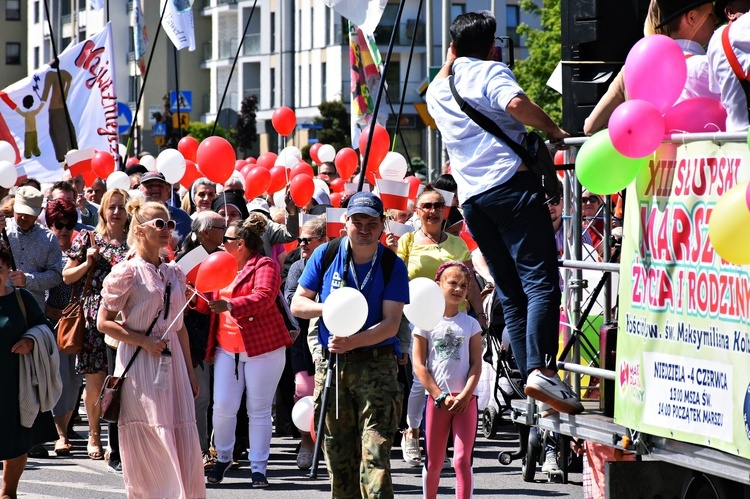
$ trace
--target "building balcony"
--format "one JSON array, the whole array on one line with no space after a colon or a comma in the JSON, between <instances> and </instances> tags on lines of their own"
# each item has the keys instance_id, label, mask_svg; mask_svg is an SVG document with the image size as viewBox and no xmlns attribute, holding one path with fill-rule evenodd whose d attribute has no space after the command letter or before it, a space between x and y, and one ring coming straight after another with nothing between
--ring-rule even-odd
<instances>
[{"instance_id":1,"label":"building balcony","mask_svg":"<svg viewBox=\"0 0 750 499\"><path fill-rule=\"evenodd\" d=\"M248 56L255 55L259 55L261 52L261 33L255 34L248 34L244 39L242 55Z\"/></svg>"}]
</instances>

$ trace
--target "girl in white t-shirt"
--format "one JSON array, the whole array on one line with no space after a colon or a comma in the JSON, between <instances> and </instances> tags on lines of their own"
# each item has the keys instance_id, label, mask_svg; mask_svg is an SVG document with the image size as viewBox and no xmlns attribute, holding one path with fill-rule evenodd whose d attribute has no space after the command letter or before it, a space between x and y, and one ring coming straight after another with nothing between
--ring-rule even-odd
<instances>
[{"instance_id":1,"label":"girl in white t-shirt","mask_svg":"<svg viewBox=\"0 0 750 499\"><path fill-rule=\"evenodd\" d=\"M471 498L473 489L472 457L477 428L478 414L475 390L481 374L482 350L481 327L477 321L463 312L459 312L459 306L466 298L472 276L468 268L462 263L453 261L441 265L435 276L446 300L444 318L430 332L414 328L413 360L415 373L429 395L426 408L425 423L425 464L423 470L423 493L426 498L436 498L445 455L447 440L452 427L454 439L454 467L456 475L456 498Z\"/></svg>"}]
</instances>

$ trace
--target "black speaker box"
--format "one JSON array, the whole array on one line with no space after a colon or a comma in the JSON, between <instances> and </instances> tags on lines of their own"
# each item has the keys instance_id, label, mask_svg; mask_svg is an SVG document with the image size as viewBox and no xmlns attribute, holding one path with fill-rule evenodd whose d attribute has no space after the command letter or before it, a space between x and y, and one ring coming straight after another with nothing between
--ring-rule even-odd
<instances>
[{"instance_id":1,"label":"black speaker box","mask_svg":"<svg viewBox=\"0 0 750 499\"><path fill-rule=\"evenodd\" d=\"M635 42L643 36L643 26L649 4L649 0L561 0L562 27L563 128L573 135L582 135L584 122L619 71L624 63L628 52Z\"/></svg>"}]
</instances>

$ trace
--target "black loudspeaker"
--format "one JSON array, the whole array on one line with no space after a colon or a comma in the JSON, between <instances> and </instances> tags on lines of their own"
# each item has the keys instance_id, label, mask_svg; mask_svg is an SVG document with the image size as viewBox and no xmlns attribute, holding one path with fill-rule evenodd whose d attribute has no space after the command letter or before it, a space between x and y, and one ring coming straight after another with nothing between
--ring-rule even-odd
<instances>
[{"instance_id":1,"label":"black loudspeaker","mask_svg":"<svg viewBox=\"0 0 750 499\"><path fill-rule=\"evenodd\" d=\"M649 4L649 0L562 0L561 6L562 22L562 29L563 128L573 135L583 135L583 123L599 100L606 92L610 84L622 67L629 51L635 42L643 36L643 27Z\"/></svg>"},{"instance_id":2,"label":"black loudspeaker","mask_svg":"<svg viewBox=\"0 0 750 499\"><path fill-rule=\"evenodd\" d=\"M616 355L618 326L616 320L615 322L603 324L600 328L600 362L601 368L612 371L617 371ZM605 380L600 385L600 408L605 416L613 417L614 411L614 402L616 383L615 381Z\"/></svg>"}]
</instances>

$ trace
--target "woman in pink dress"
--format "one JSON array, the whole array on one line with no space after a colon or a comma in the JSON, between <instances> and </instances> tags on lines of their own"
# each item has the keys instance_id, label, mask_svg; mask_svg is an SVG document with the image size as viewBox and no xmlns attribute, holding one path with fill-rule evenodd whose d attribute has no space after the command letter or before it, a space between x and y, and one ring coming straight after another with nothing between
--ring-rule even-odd
<instances>
[{"instance_id":1,"label":"woman in pink dress","mask_svg":"<svg viewBox=\"0 0 750 499\"><path fill-rule=\"evenodd\" d=\"M121 390L121 406L119 422L120 450L126 490L129 498L165 497L172 498L201 498L206 496L201 453L195 415L193 397L198 393L198 384L193 372L187 333L182 321L182 310L185 303L185 276L176 264L166 262L162 257L169 242L174 225L165 207L158 203L134 199L127 207L132 218L127 242L134 252L132 257L116 265L104 282L97 324L100 331L120 341L114 375L120 375L138 348L142 349L127 374ZM166 386L154 384L166 348L171 352L171 366L166 373ZM150 335L144 334L158 315ZM119 311L122 315L122 323L114 322Z\"/></svg>"}]
</instances>

